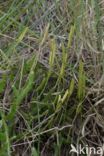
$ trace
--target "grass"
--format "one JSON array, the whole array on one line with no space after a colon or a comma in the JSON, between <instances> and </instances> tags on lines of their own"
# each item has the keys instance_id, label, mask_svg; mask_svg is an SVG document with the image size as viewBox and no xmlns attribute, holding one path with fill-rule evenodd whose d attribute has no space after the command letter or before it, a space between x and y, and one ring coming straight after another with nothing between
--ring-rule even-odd
<instances>
[{"instance_id":1,"label":"grass","mask_svg":"<svg viewBox=\"0 0 104 156\"><path fill-rule=\"evenodd\" d=\"M104 122L103 124L104 114L103 104L104 100L104 53L104 2L100 0L82 1L84 0L56 0L52 1L40 0L32 1L24 0L19 1L13 0L4 2L0 0L0 156L14 156L18 155L27 156L57 156L66 155L64 156L73 155L69 152L72 144L76 145L80 142L83 146L87 144L92 147L102 146L103 143Z\"/></svg>"}]
</instances>

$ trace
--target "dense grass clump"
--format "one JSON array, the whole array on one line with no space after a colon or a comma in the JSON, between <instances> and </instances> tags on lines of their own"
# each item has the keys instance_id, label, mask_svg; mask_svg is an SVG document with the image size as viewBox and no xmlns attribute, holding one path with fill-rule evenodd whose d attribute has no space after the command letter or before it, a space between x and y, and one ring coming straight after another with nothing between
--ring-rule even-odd
<instances>
[{"instance_id":1,"label":"dense grass clump","mask_svg":"<svg viewBox=\"0 0 104 156\"><path fill-rule=\"evenodd\" d=\"M75 145L79 144L86 145L86 144L92 147L103 146L104 124L104 110L103 106L104 100L104 1L102 0L54 0L8 0L4 1L0 0L0 156L62 156L67 156L72 154L70 152L71 144Z\"/></svg>"}]
</instances>

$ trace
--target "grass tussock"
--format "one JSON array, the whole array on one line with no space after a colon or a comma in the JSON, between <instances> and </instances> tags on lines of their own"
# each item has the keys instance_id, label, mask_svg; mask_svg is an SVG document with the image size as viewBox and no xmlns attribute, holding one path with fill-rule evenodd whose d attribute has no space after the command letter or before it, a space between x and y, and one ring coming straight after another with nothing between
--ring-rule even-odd
<instances>
[{"instance_id":1,"label":"grass tussock","mask_svg":"<svg viewBox=\"0 0 104 156\"><path fill-rule=\"evenodd\" d=\"M4 1L0 0L0 156L53 156L70 155L73 153L69 153L71 144L75 145L79 143L83 145L87 145L95 147L103 145L104 127L104 110L103 106L104 100L104 0L84 0L49 0L35 0L23 0L19 1L15 0Z\"/></svg>"}]
</instances>

